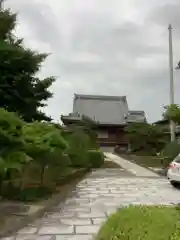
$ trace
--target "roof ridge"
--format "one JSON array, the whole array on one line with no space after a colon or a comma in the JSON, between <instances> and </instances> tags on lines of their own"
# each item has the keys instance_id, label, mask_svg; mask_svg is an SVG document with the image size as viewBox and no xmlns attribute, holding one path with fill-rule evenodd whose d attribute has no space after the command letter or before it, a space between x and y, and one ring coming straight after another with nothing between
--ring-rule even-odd
<instances>
[{"instance_id":1,"label":"roof ridge","mask_svg":"<svg viewBox=\"0 0 180 240\"><path fill-rule=\"evenodd\" d=\"M129 110L130 113L145 113L145 111L143 110Z\"/></svg>"},{"instance_id":2,"label":"roof ridge","mask_svg":"<svg viewBox=\"0 0 180 240\"><path fill-rule=\"evenodd\" d=\"M76 99L95 99L110 100L124 100L122 99L126 100L126 96L121 96L105 95L96 95L76 94L75 92L74 97Z\"/></svg>"}]
</instances>

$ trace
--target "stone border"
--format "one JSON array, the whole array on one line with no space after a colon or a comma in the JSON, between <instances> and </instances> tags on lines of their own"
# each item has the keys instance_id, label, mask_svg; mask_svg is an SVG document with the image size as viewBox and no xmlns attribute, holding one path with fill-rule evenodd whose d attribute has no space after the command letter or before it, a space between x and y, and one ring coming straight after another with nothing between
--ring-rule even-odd
<instances>
[{"instance_id":1,"label":"stone border","mask_svg":"<svg viewBox=\"0 0 180 240\"><path fill-rule=\"evenodd\" d=\"M63 179L66 181L64 181L66 185L62 186L61 189L60 193L55 194L50 198L46 200L39 202L35 203L31 205L25 204L30 207L30 213L29 215L25 215L21 218L16 220L15 222L13 218L13 222L8 224L8 227L1 231L0 236L0 238L9 236L26 226L37 219L43 217L45 213L51 211L52 208L56 206L60 203L64 201L69 194L77 184L79 182L83 179L88 172L89 171L85 169L81 169L70 175L69 179Z\"/></svg>"}]
</instances>

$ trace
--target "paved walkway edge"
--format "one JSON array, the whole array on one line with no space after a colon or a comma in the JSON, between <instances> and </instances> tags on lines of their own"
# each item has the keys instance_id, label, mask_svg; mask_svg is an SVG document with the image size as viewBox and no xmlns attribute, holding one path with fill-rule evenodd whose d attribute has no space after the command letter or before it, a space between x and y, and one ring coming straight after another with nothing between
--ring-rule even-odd
<instances>
[{"instance_id":1,"label":"paved walkway edge","mask_svg":"<svg viewBox=\"0 0 180 240\"><path fill-rule=\"evenodd\" d=\"M29 224L37 219L42 217L53 208L60 204L59 203L64 201L68 196L71 192L82 179L86 176L87 172L85 169L78 171L77 178L76 180L74 179L69 183L64 186L62 186L62 191L59 193L52 195L52 197L47 200L45 200L33 205L28 204L26 205L31 207L29 208L33 210L31 211L30 209L30 213L27 215L22 216L22 219L20 219L15 222L13 220L13 223L8 225L8 227L3 229L0 233L0 238L5 237L7 237L12 234L16 232Z\"/></svg>"},{"instance_id":2,"label":"paved walkway edge","mask_svg":"<svg viewBox=\"0 0 180 240\"><path fill-rule=\"evenodd\" d=\"M160 177L159 175L154 172L136 164L124 159L121 157L111 153L104 153L106 157L117 164L118 164L123 168L126 170L131 172L137 176L142 177Z\"/></svg>"}]
</instances>

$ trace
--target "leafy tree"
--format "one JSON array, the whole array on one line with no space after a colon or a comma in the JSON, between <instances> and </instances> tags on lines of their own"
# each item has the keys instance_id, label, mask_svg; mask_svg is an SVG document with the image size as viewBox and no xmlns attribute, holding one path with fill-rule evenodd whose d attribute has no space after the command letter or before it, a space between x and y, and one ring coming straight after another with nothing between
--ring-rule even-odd
<instances>
[{"instance_id":1,"label":"leafy tree","mask_svg":"<svg viewBox=\"0 0 180 240\"><path fill-rule=\"evenodd\" d=\"M25 163L26 163L32 160L31 159L28 155L24 153L24 142L22 139L22 135L23 121L14 113L9 112L1 108L0 111L0 184L4 178L10 179L11 177L11 173L14 171L18 171L19 173L22 169Z\"/></svg>"},{"instance_id":2,"label":"leafy tree","mask_svg":"<svg viewBox=\"0 0 180 240\"><path fill-rule=\"evenodd\" d=\"M90 147L90 139L88 135L81 130L77 129L73 129L73 130L67 137L68 142L69 146L68 150L68 154L72 162L72 165L75 167L87 167L89 166L88 151Z\"/></svg>"},{"instance_id":3,"label":"leafy tree","mask_svg":"<svg viewBox=\"0 0 180 240\"><path fill-rule=\"evenodd\" d=\"M95 120L94 122L91 118L84 116L83 116L81 120L76 123L70 125L69 128L72 132L75 131L81 131L86 134L88 135L89 139L89 148L91 149L98 148L97 141L97 135L96 131L97 127Z\"/></svg>"},{"instance_id":4,"label":"leafy tree","mask_svg":"<svg viewBox=\"0 0 180 240\"><path fill-rule=\"evenodd\" d=\"M126 136L126 137L129 142L131 146L131 150L134 152L142 151L143 152L154 154L162 149L167 141L167 138L164 133L162 129L158 126L154 126L150 124L146 123L131 123L125 128Z\"/></svg>"},{"instance_id":5,"label":"leafy tree","mask_svg":"<svg viewBox=\"0 0 180 240\"><path fill-rule=\"evenodd\" d=\"M26 151L29 156L31 156L40 167L41 169L41 184L43 184L44 176L45 169L49 167L58 163L61 165L61 162L63 154L67 148L68 146L65 140L62 138L60 130L55 127L54 125L45 123L35 122L24 125L23 132L24 138L26 145ZM63 162L62 165L64 164Z\"/></svg>"},{"instance_id":6,"label":"leafy tree","mask_svg":"<svg viewBox=\"0 0 180 240\"><path fill-rule=\"evenodd\" d=\"M9 111L16 112L26 121L40 120L50 121L51 119L38 109L46 106L45 102L48 98L52 97L52 93L48 89L52 84L55 80L52 76L41 80L36 75L40 69L41 65L46 58L48 54L41 54L25 47L23 40L18 38L14 36L13 32L16 26L16 14L11 13L10 9L5 9L0 5L0 72L0 106L8 110Z\"/></svg>"},{"instance_id":7,"label":"leafy tree","mask_svg":"<svg viewBox=\"0 0 180 240\"><path fill-rule=\"evenodd\" d=\"M169 105L166 109L165 113L163 114L164 118L164 119L171 120L176 123L179 124L180 124L180 106L176 104L171 104L173 105Z\"/></svg>"}]
</instances>

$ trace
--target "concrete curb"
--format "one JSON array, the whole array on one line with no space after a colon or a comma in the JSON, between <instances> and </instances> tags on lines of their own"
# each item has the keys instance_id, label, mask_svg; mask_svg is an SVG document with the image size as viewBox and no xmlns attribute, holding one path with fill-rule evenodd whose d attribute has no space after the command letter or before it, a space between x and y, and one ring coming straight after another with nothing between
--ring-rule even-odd
<instances>
[{"instance_id":1,"label":"concrete curb","mask_svg":"<svg viewBox=\"0 0 180 240\"><path fill-rule=\"evenodd\" d=\"M57 194L55 194L49 199L39 203L32 205L28 205L28 204L25 206L30 206L30 212L32 212L28 215L19 215L23 217L19 219L18 218L15 222L13 218L13 222L8 224L8 227L7 227L0 232L0 238L9 236L26 226L38 218L39 218L43 217L46 212L50 212L52 208L56 206L60 203L64 201L69 194L77 184L79 182L84 178L87 173L87 170L82 169L73 174L78 178L74 179L64 186L62 186L61 192Z\"/></svg>"}]
</instances>

